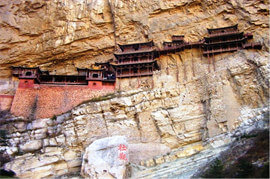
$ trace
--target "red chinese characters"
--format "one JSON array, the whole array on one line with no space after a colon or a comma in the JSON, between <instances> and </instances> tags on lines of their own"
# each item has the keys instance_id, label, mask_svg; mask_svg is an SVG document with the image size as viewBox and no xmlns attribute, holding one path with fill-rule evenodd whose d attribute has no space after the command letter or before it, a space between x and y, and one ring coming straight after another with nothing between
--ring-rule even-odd
<instances>
[{"instance_id":1,"label":"red chinese characters","mask_svg":"<svg viewBox=\"0 0 270 179\"><path fill-rule=\"evenodd\" d=\"M123 144L121 144L118 146L118 150L121 151L126 151L127 149L127 147Z\"/></svg>"},{"instance_id":2,"label":"red chinese characters","mask_svg":"<svg viewBox=\"0 0 270 179\"><path fill-rule=\"evenodd\" d=\"M119 154L118 158L121 160L123 160L127 161L126 153L127 149L126 145L122 144L121 143L118 147Z\"/></svg>"}]
</instances>

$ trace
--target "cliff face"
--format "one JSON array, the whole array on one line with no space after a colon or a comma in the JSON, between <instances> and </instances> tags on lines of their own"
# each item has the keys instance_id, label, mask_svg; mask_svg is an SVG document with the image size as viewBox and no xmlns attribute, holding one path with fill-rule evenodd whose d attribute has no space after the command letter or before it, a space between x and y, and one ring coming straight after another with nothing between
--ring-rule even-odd
<instances>
[{"instance_id":1,"label":"cliff face","mask_svg":"<svg viewBox=\"0 0 270 179\"><path fill-rule=\"evenodd\" d=\"M131 162L149 167L190 155L200 151L211 149L211 145L220 145L231 142L231 137L223 138L224 134L229 136L242 124L252 124L249 120L260 120L268 112L269 88L269 70L268 1L187 1L149 1L145 0L137 1L116 0L106 1L97 0L51 1L15 1L0 2L1 25L0 44L0 56L2 85L0 89L2 93L12 93L14 84L11 79L9 66L14 65L39 66L44 70L49 70L53 73L62 74L75 73L75 67L86 67L96 61L105 61L112 57L115 42L121 44L154 40L155 44L160 48L163 41L170 41L171 35L185 35L185 41L197 41L207 34L206 28L220 27L238 23L240 31L253 33L254 41L260 42L263 46L262 50L243 50L233 53L227 53L215 56L211 64L203 57L200 49L191 49L171 54L161 56L158 60L161 70L153 72L155 76L136 79L126 79L118 81L117 88L122 91L111 95L110 99L102 101L85 103L62 115L55 118L35 119L30 118L10 117L2 120L1 128L9 130L8 141L10 146L4 148L8 154L14 156L14 160L6 164L5 168L13 170L21 177L40 177L57 176L79 171L82 161L81 157L84 149L95 140L103 137L117 135L126 135L131 146Z\"/></svg>"},{"instance_id":2,"label":"cliff face","mask_svg":"<svg viewBox=\"0 0 270 179\"><path fill-rule=\"evenodd\" d=\"M0 63L1 93L7 93L14 88L14 82L11 81L11 74L10 65L40 66L42 70L48 70L53 74L71 74L75 73L77 67L85 67L97 61L105 61L111 58L115 43L123 43L140 42L153 39L157 46L160 46L162 41L170 40L171 35L178 34L185 35L185 41L196 41L206 35L206 28L225 26L238 23L240 31L247 31L253 33L255 39L263 44L265 51L269 48L268 25L268 1L207 1L188 0L184 1L152 1L142 0L138 1L104 0L86 0L64 1L56 0L52 1L32 0L23 0L25 1L12 0L0 2L0 12L1 16L0 21L1 30L0 37Z\"/></svg>"}]
</instances>

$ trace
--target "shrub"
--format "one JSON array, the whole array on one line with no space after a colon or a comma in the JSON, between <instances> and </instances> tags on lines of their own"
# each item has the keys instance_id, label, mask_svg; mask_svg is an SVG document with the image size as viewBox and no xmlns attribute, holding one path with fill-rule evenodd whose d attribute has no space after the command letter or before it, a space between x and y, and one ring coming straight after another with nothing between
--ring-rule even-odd
<instances>
[{"instance_id":1,"label":"shrub","mask_svg":"<svg viewBox=\"0 0 270 179\"><path fill-rule=\"evenodd\" d=\"M7 131L5 130L0 130L0 145L7 145L6 141L7 137Z\"/></svg>"},{"instance_id":2,"label":"shrub","mask_svg":"<svg viewBox=\"0 0 270 179\"><path fill-rule=\"evenodd\" d=\"M51 119L51 120L55 121L57 118L55 114Z\"/></svg>"},{"instance_id":3,"label":"shrub","mask_svg":"<svg viewBox=\"0 0 270 179\"><path fill-rule=\"evenodd\" d=\"M254 168L252 164L246 159L244 158L240 158L238 162L237 168L238 168L237 172L237 176L235 177L240 178L246 178L250 176L253 172L253 168Z\"/></svg>"},{"instance_id":4,"label":"shrub","mask_svg":"<svg viewBox=\"0 0 270 179\"><path fill-rule=\"evenodd\" d=\"M210 168L207 173L202 177L207 178L221 178L225 177L223 175L223 169L224 167L222 163L219 159L216 159L210 166Z\"/></svg>"}]
</instances>

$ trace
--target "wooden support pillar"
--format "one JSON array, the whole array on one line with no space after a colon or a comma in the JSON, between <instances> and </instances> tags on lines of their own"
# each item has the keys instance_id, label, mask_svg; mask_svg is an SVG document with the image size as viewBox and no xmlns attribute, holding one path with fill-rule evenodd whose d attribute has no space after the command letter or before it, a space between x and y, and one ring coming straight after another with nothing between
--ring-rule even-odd
<instances>
[{"instance_id":1,"label":"wooden support pillar","mask_svg":"<svg viewBox=\"0 0 270 179\"><path fill-rule=\"evenodd\" d=\"M168 65L169 67L168 59L165 61L167 62L166 73L168 76L169 74L169 69Z\"/></svg>"},{"instance_id":2,"label":"wooden support pillar","mask_svg":"<svg viewBox=\"0 0 270 179\"><path fill-rule=\"evenodd\" d=\"M207 54L208 62L208 71L210 74L210 71L211 61L209 57L209 53Z\"/></svg>"},{"instance_id":3,"label":"wooden support pillar","mask_svg":"<svg viewBox=\"0 0 270 179\"><path fill-rule=\"evenodd\" d=\"M214 54L212 54L212 60L214 71L216 71L215 61L214 56Z\"/></svg>"},{"instance_id":4,"label":"wooden support pillar","mask_svg":"<svg viewBox=\"0 0 270 179\"><path fill-rule=\"evenodd\" d=\"M137 79L138 85L138 89L140 86L140 79L138 75ZM140 74L140 66L136 67L138 68L138 74Z\"/></svg>"},{"instance_id":5,"label":"wooden support pillar","mask_svg":"<svg viewBox=\"0 0 270 179\"><path fill-rule=\"evenodd\" d=\"M195 76L194 63L193 54L192 56L192 60L191 58L192 64L192 72L194 78ZM192 54L192 53L191 52L191 54Z\"/></svg>"},{"instance_id":6,"label":"wooden support pillar","mask_svg":"<svg viewBox=\"0 0 270 179\"><path fill-rule=\"evenodd\" d=\"M120 92L121 90L121 78L118 78L119 80L118 79L119 83L119 88L118 88ZM121 76L122 72L122 68L120 68L120 72L119 76ZM117 71L118 71L118 70L117 69Z\"/></svg>"}]
</instances>

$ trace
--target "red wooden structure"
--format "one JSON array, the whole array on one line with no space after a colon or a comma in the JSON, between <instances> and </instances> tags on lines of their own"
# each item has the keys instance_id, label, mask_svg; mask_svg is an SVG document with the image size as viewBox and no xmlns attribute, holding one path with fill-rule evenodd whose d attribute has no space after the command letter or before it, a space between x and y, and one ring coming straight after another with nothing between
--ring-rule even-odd
<instances>
[{"instance_id":1,"label":"red wooden structure","mask_svg":"<svg viewBox=\"0 0 270 179\"><path fill-rule=\"evenodd\" d=\"M129 44L123 45L119 45L121 51L114 54L117 60L113 63L111 63L116 72L116 77L118 78L135 77L145 76L149 76L153 75L153 71L159 68L155 59L157 56L157 52L155 47L153 41L149 41L151 42L139 43Z\"/></svg>"},{"instance_id":2,"label":"red wooden structure","mask_svg":"<svg viewBox=\"0 0 270 179\"><path fill-rule=\"evenodd\" d=\"M95 89L99 89L108 88L113 89L115 84L115 74L113 71L107 70L109 68L95 66L95 68L86 69L88 68L83 69L77 68L78 74L79 75L51 75L46 71L42 71L37 67L33 68L25 67L12 67L12 71L13 75L14 76L18 77L20 80L19 87L24 88L29 88L34 87L34 84L42 84L65 85L88 85L90 88ZM108 66L108 63L107 65L104 66Z\"/></svg>"},{"instance_id":3,"label":"red wooden structure","mask_svg":"<svg viewBox=\"0 0 270 179\"><path fill-rule=\"evenodd\" d=\"M188 42L184 41L184 35L173 35L172 38L172 42L163 42L163 48L159 50L160 54L162 54L173 53L181 51L185 49L198 48L203 44L203 41L201 40L197 42Z\"/></svg>"},{"instance_id":4,"label":"red wooden structure","mask_svg":"<svg viewBox=\"0 0 270 179\"><path fill-rule=\"evenodd\" d=\"M203 56L206 56L211 64L211 59L216 54L236 51L240 49L261 49L262 45L259 43L251 43L247 41L253 38L253 35L249 33L245 34L238 31L238 24L226 27L207 29L209 36L197 42L184 42L184 35L172 35L172 42L163 42L163 49L157 50L152 41L142 43L138 43L119 45L120 50L114 53L116 61L111 60L110 62L101 63L97 63L89 69L87 68L77 68L78 75L49 75L49 71L42 71L37 67L12 67L13 75L20 79L19 87L32 87L36 84L45 84L68 85L87 85L94 89L110 88L114 88L116 78L136 77L147 76L152 76L154 70L159 69L156 59L161 54L174 53L185 49L198 48L202 48L203 52Z\"/></svg>"},{"instance_id":5,"label":"red wooden structure","mask_svg":"<svg viewBox=\"0 0 270 179\"><path fill-rule=\"evenodd\" d=\"M211 29L207 29L209 34L209 36L204 38L203 51L203 55L208 57L219 53L230 52L236 51L240 49L249 49L247 48L261 49L262 46L258 43L249 43L247 42L248 40L253 38L252 34L248 33L249 34L244 34L243 32L239 32L238 30L238 26L237 24L235 25L226 27Z\"/></svg>"}]
</instances>

